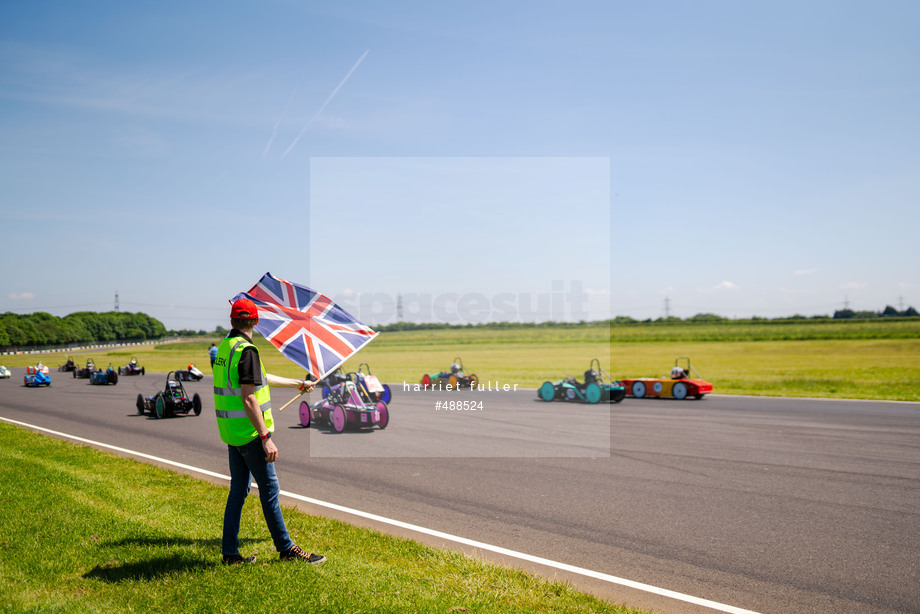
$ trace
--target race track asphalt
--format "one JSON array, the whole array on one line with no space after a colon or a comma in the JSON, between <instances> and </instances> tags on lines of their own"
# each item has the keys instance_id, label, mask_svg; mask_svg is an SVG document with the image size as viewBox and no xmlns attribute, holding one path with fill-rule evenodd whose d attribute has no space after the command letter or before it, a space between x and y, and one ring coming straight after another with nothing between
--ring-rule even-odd
<instances>
[{"instance_id":1,"label":"race track asphalt","mask_svg":"<svg viewBox=\"0 0 920 614\"><path fill-rule=\"evenodd\" d=\"M396 385L389 428L333 434L326 428L301 428L296 404L276 416L277 470L284 490L475 540L757 612L920 612L920 404L717 396L694 401L628 399L610 407L536 402L534 391L406 392ZM0 381L0 416L226 474L226 452L214 424L210 377L185 385L204 399L203 415L159 420L135 414L136 394L150 395L163 388L164 374L122 377L117 386L92 386L65 373L52 372L53 387L35 389L21 386L24 369L13 369L13 378ZM708 611L688 603L483 552L474 554L560 578L616 602L667 612ZM305 510L468 552L472 549L292 500ZM475 411L435 410L437 400L483 402ZM292 397L291 390L272 390L275 408Z\"/></svg>"}]
</instances>

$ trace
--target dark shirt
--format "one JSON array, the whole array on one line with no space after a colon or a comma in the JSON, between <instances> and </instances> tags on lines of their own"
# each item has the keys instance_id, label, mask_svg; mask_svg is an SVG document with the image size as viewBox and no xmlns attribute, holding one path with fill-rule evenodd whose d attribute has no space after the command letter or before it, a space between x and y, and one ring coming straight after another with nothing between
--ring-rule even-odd
<instances>
[{"instance_id":1,"label":"dark shirt","mask_svg":"<svg viewBox=\"0 0 920 614\"><path fill-rule=\"evenodd\" d=\"M253 347L247 347L243 349L238 366L239 384L251 384L257 387L263 384L261 372L259 354L257 348ZM233 328L227 337L240 337L251 343L251 338L240 331Z\"/></svg>"}]
</instances>

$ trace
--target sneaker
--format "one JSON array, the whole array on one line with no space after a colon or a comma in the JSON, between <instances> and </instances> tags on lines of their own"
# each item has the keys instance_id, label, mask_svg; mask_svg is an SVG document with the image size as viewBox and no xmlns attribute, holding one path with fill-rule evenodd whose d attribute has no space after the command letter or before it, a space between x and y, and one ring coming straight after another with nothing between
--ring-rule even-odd
<instances>
[{"instance_id":1,"label":"sneaker","mask_svg":"<svg viewBox=\"0 0 920 614\"><path fill-rule=\"evenodd\" d=\"M312 553L308 554L299 546L295 545L290 549L280 553L280 560L301 560L311 565L320 564L326 561L326 557Z\"/></svg>"},{"instance_id":2,"label":"sneaker","mask_svg":"<svg viewBox=\"0 0 920 614\"><path fill-rule=\"evenodd\" d=\"M253 563L257 560L255 556L244 557L238 553L231 555L223 555L223 564L228 565L247 563Z\"/></svg>"}]
</instances>

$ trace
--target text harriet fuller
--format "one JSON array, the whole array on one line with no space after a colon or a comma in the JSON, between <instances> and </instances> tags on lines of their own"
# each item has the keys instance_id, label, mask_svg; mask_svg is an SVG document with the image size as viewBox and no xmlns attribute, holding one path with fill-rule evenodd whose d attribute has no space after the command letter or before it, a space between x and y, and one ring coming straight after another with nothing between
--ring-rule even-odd
<instances>
[{"instance_id":1,"label":"text harriet fuller","mask_svg":"<svg viewBox=\"0 0 920 614\"><path fill-rule=\"evenodd\" d=\"M502 384L497 381L493 384L492 380L487 382L471 383L470 390L489 391L516 391L519 384ZM426 384L410 383L403 381L403 392L430 390L453 390L459 388L448 384L444 385L440 384Z\"/></svg>"}]
</instances>

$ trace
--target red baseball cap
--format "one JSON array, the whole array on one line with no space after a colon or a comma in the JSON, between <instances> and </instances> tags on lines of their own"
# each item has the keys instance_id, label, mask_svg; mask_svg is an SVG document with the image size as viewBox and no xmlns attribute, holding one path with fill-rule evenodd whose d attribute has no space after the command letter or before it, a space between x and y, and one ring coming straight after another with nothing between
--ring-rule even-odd
<instances>
[{"instance_id":1,"label":"red baseball cap","mask_svg":"<svg viewBox=\"0 0 920 614\"><path fill-rule=\"evenodd\" d=\"M258 312L255 305L252 300L246 298L242 298L232 303L230 318L235 319L251 319L258 320Z\"/></svg>"}]
</instances>

